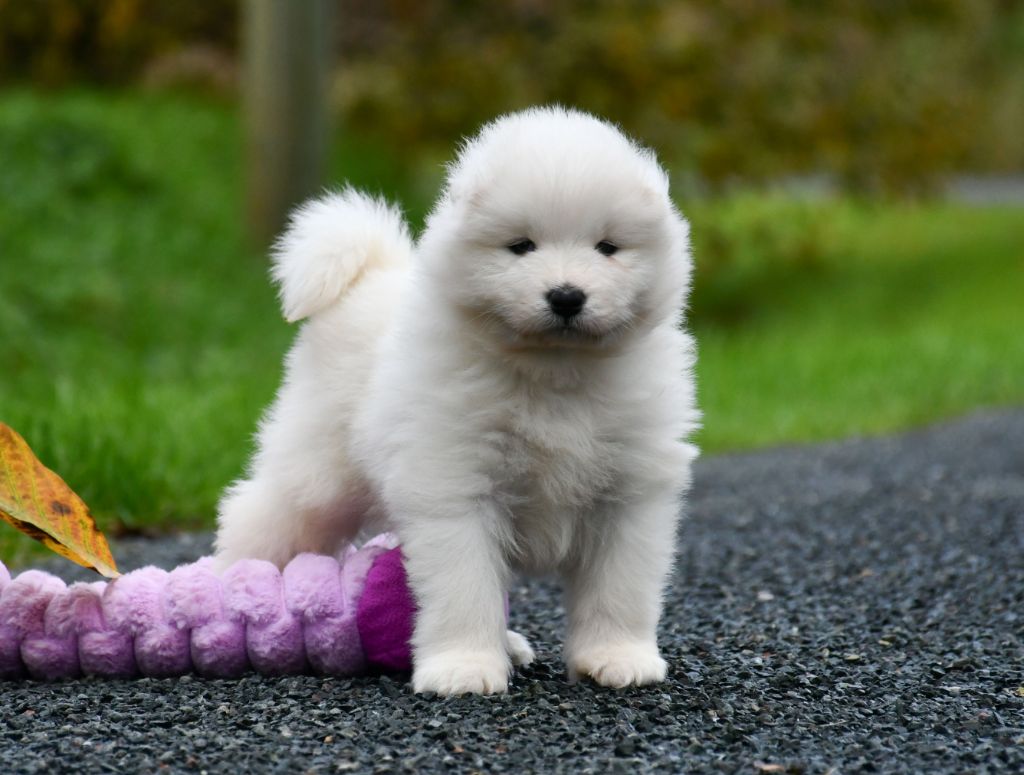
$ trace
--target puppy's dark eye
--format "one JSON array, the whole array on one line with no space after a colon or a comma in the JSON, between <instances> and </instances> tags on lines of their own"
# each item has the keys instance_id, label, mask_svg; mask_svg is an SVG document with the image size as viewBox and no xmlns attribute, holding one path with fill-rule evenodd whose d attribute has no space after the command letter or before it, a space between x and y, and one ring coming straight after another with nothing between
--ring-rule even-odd
<instances>
[{"instance_id":1,"label":"puppy's dark eye","mask_svg":"<svg viewBox=\"0 0 1024 775\"><path fill-rule=\"evenodd\" d=\"M595 245L596 250L606 256L610 256L614 254L619 250L618 246L607 240L602 240Z\"/></svg>"},{"instance_id":2,"label":"puppy's dark eye","mask_svg":"<svg viewBox=\"0 0 1024 775\"><path fill-rule=\"evenodd\" d=\"M521 239L507 245L507 249L517 255L523 255L536 250L536 245L531 239Z\"/></svg>"}]
</instances>

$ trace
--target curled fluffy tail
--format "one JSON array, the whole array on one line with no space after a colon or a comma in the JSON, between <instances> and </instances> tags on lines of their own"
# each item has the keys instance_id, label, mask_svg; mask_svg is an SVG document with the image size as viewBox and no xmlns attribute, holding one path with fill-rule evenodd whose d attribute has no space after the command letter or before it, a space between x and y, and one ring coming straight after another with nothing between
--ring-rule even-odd
<instances>
[{"instance_id":1,"label":"curled fluffy tail","mask_svg":"<svg viewBox=\"0 0 1024 775\"><path fill-rule=\"evenodd\" d=\"M339 193L331 193L304 203L293 212L288 227L274 246L272 276L277 284L285 318L291 322L306 318L334 304L370 269L402 267L410 262L413 247L408 228L401 213L385 202L349 188Z\"/></svg>"}]
</instances>

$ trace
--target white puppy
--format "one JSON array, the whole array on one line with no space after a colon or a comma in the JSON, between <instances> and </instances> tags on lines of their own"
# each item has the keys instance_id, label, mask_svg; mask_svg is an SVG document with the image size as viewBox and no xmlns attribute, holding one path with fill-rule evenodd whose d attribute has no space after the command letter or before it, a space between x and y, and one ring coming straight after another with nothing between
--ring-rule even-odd
<instances>
[{"instance_id":1,"label":"white puppy","mask_svg":"<svg viewBox=\"0 0 1024 775\"><path fill-rule=\"evenodd\" d=\"M300 551L333 552L369 524L398 531L419 610L414 633L414 690L447 694L505 691L511 665L533 658L527 641L506 629L503 598L513 572L558 572L566 583L568 621L566 656L569 673L615 687L662 680L667 669L655 643L662 589L671 567L678 517L695 449L684 441L697 424L693 382L694 344L680 327L690 271L686 224L670 201L666 175L653 156L606 123L577 111L533 109L496 120L463 147L416 249L398 212L351 190L301 207L276 250L274 271L288 320L308 319L287 359L286 381L263 423L248 478L233 485L221 503L217 546L220 565L248 556L284 563Z\"/></svg>"}]
</instances>

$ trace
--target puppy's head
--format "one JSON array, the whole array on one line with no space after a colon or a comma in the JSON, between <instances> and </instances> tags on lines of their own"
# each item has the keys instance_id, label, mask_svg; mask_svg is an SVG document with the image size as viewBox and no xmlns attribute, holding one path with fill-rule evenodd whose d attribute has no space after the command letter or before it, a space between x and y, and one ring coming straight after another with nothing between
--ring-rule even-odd
<instances>
[{"instance_id":1,"label":"puppy's head","mask_svg":"<svg viewBox=\"0 0 1024 775\"><path fill-rule=\"evenodd\" d=\"M422 255L450 302L478 326L513 347L600 348L641 332L680 313L690 273L686 225L669 198L667 177L652 153L636 145L613 126L581 112L545 107L503 117L485 127L477 137L467 142L449 171L446 191L431 217L421 243Z\"/></svg>"}]
</instances>

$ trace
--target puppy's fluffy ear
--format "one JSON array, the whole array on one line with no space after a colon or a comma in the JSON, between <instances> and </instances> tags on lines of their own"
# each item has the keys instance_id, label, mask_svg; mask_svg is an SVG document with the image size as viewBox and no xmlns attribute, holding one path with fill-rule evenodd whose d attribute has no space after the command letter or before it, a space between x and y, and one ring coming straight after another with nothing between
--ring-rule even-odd
<instances>
[{"instance_id":1,"label":"puppy's fluffy ear","mask_svg":"<svg viewBox=\"0 0 1024 775\"><path fill-rule=\"evenodd\" d=\"M343 297L348 289L367 271L374 268L391 268L407 264L411 259L413 247L408 228L400 211L384 202L349 188L308 201L295 210L285 231L273 247L272 277L278 285L284 316L291 322L306 318L332 305Z\"/></svg>"}]
</instances>

